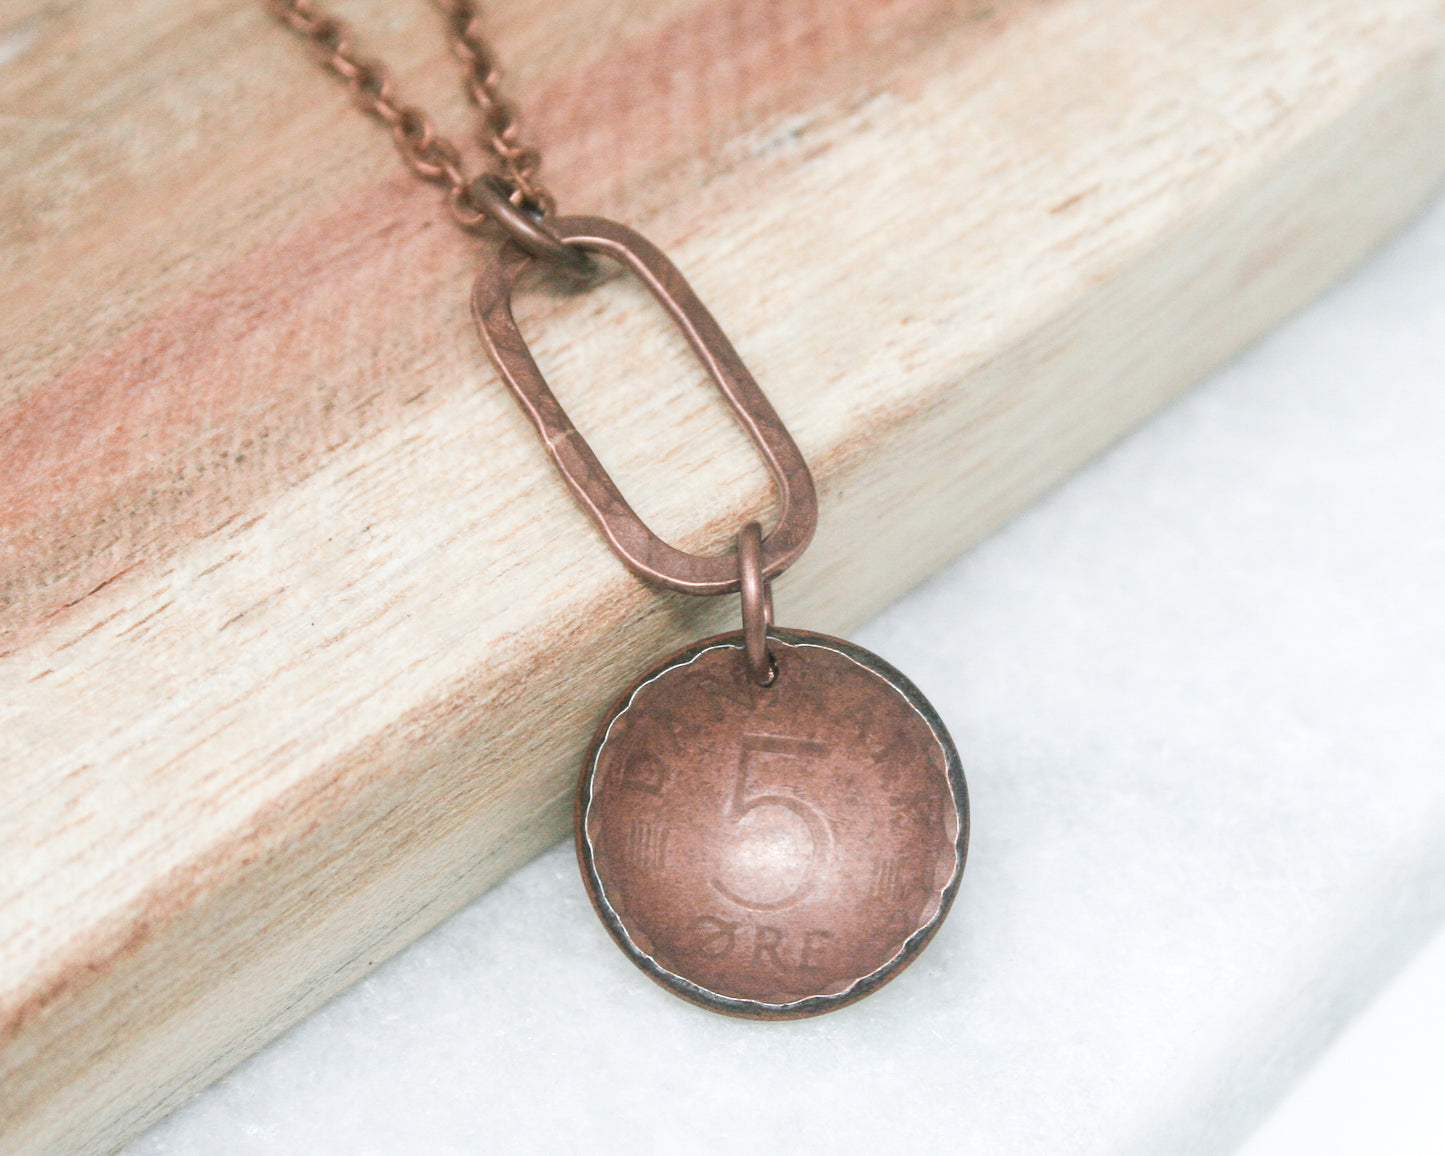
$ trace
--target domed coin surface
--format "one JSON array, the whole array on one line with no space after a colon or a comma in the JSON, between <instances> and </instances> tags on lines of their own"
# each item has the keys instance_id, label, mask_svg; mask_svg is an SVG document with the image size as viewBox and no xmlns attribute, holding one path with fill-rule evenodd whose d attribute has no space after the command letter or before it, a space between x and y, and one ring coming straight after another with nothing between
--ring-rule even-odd
<instances>
[{"instance_id":1,"label":"domed coin surface","mask_svg":"<svg viewBox=\"0 0 1445 1156\"><path fill-rule=\"evenodd\" d=\"M772 630L768 638L778 677L766 688L747 678L740 634L706 640L668 659L638 682L603 721L584 766L577 807L577 847L585 883L603 921L632 961L673 992L715 1011L756 1018L794 1018L826 1012L862 997L893 977L915 957L942 921L959 885L968 840L968 804L963 774L951 739L928 703L911 683L877 656L842 640L800 631Z\"/></svg>"}]
</instances>

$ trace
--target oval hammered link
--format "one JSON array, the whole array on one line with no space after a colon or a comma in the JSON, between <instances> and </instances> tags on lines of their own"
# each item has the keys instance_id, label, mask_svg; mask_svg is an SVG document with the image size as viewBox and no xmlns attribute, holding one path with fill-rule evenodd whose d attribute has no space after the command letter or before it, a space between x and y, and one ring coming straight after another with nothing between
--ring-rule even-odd
<instances>
[{"instance_id":1,"label":"oval hammered link","mask_svg":"<svg viewBox=\"0 0 1445 1156\"><path fill-rule=\"evenodd\" d=\"M466 173L459 148L437 132L432 121L422 110L399 101L391 74L383 63L357 54L347 24L318 10L309 0L265 0L276 17L307 41L323 66L346 83L356 107L390 127L396 147L409 168L421 178L445 188L451 213L461 227L475 232L492 218L471 200L472 178ZM516 109L499 94L500 76L481 33L479 14L470 0L433 0L447 20L447 36L453 51L466 67L466 93L482 114L481 143L497 158L510 191L509 200L520 212L549 216L556 206L549 192L535 179L541 158L536 149L521 144Z\"/></svg>"}]
</instances>

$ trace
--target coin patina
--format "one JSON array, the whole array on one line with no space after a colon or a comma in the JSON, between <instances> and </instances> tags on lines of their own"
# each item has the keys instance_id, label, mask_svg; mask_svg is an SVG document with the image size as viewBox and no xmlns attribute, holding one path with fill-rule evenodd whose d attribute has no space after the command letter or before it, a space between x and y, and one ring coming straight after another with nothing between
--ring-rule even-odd
<instances>
[{"instance_id":1,"label":"coin patina","mask_svg":"<svg viewBox=\"0 0 1445 1156\"><path fill-rule=\"evenodd\" d=\"M966 785L952 740L926 700L908 680L877 656L842 640L805 632L773 629L767 637L777 676L765 687L748 677L740 633L706 640L662 662L635 685L603 720L584 766L577 805L577 848L588 891L607 928L636 964L668 989L709 1009L746 1017L780 1019L817 1015L861 998L892 978L916 956L946 916L963 872L969 828Z\"/></svg>"}]
</instances>

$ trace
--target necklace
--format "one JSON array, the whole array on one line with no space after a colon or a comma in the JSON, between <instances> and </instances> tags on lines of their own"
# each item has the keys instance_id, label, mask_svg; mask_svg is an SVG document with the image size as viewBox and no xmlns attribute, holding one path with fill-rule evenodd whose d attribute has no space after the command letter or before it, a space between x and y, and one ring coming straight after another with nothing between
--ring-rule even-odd
<instances>
[{"instance_id":1,"label":"necklace","mask_svg":"<svg viewBox=\"0 0 1445 1156\"><path fill-rule=\"evenodd\" d=\"M713 318L666 255L629 227L594 217L557 217L553 199L537 178L540 155L525 145L471 0L437 0L471 100L481 113L481 143L499 170L468 178L459 151L420 110L400 102L386 67L357 53L348 27L305 0L266 0L277 16L308 42L323 66L346 82L358 108L388 126L404 162L422 179L445 187L450 214L463 229L501 239L473 286L473 312L487 355L539 434L552 462L622 562L646 581L692 595L740 594L742 630L704 640L658 663L618 698L599 725L581 772L575 814L576 849L585 886L604 925L634 964L675 994L715 1011L752 1018L785 1019L814 1015L856 1001L898 974L923 948L948 912L962 876L970 824L967 791L956 750L940 719L914 685L879 657L836 637L774 627L770 583L798 558L812 538L818 511L812 477L795 442ZM512 318L511 297L520 278L535 270L583 290L603 275L599 257L635 274L682 332L768 468L779 492L779 520L766 537L756 521L741 527L734 553L704 557L680 551L659 539L636 515L556 400Z\"/></svg>"}]
</instances>

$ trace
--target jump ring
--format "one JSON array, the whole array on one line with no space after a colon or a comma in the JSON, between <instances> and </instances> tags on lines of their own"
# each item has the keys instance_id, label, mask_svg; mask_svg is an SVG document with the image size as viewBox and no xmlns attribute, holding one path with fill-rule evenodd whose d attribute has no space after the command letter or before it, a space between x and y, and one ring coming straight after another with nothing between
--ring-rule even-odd
<instances>
[{"instance_id":1,"label":"jump ring","mask_svg":"<svg viewBox=\"0 0 1445 1156\"><path fill-rule=\"evenodd\" d=\"M508 237L531 255L559 267L577 277L590 279L596 275L596 265L584 252L562 241L544 220L513 204L502 179L493 174L484 174L474 180L469 188L469 199L474 206L482 210L501 227Z\"/></svg>"},{"instance_id":2,"label":"jump ring","mask_svg":"<svg viewBox=\"0 0 1445 1156\"><path fill-rule=\"evenodd\" d=\"M767 633L773 622L771 587L762 574L761 557L762 527L756 522L749 522L739 534L738 547L745 660L749 677L760 686L770 686L777 678L777 666L767 646Z\"/></svg>"}]
</instances>

